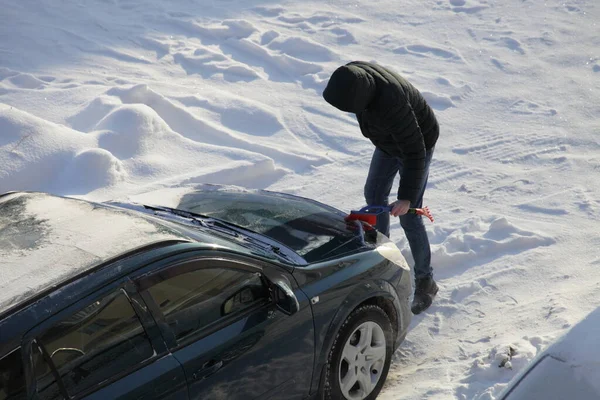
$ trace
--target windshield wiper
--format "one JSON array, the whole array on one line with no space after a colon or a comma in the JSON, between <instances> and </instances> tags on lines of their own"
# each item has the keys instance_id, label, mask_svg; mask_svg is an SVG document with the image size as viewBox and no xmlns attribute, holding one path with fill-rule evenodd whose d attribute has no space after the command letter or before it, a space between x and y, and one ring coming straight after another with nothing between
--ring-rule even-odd
<instances>
[{"instance_id":1,"label":"windshield wiper","mask_svg":"<svg viewBox=\"0 0 600 400\"><path fill-rule=\"evenodd\" d=\"M167 207L157 206L143 205L144 208L149 210L169 213L178 216L191 220L195 223L204 227L210 227L206 223L202 218L209 218L208 216L204 216L177 209Z\"/></svg>"},{"instance_id":2,"label":"windshield wiper","mask_svg":"<svg viewBox=\"0 0 600 400\"><path fill-rule=\"evenodd\" d=\"M144 205L145 208L154 211L165 212L191 220L201 226L217 230L235 237L239 237L242 230L247 232L251 232L244 228L215 218L210 216L186 211L184 210L167 207Z\"/></svg>"},{"instance_id":3,"label":"windshield wiper","mask_svg":"<svg viewBox=\"0 0 600 400\"><path fill-rule=\"evenodd\" d=\"M259 234L238 225L209 216L168 207L159 206L143 205L144 208L154 211L169 213L180 217L188 219L205 228L216 230L225 234L232 236L245 242L264 251L270 252L293 263L292 257L281 251L281 248L256 237Z\"/></svg>"},{"instance_id":4,"label":"windshield wiper","mask_svg":"<svg viewBox=\"0 0 600 400\"><path fill-rule=\"evenodd\" d=\"M261 238L257 237L259 234L238 225L210 217L209 223L211 228L221 230L226 229L228 234L232 234L237 237L242 236L242 240L260 248L264 251L272 252L282 258L284 258L289 261L292 261L291 257L281 251L281 248L270 243L269 243Z\"/></svg>"}]
</instances>

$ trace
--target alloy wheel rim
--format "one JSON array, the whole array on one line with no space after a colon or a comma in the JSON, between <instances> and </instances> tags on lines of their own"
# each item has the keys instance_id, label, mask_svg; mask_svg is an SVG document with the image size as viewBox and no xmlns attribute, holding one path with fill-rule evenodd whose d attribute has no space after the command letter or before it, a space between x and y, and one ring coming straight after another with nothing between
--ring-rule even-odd
<instances>
[{"instance_id":1,"label":"alloy wheel rim","mask_svg":"<svg viewBox=\"0 0 600 400\"><path fill-rule=\"evenodd\" d=\"M338 368L339 384L342 393L347 400L363 400L370 394L378 383L382 375L386 357L386 340L383 330L380 325L371 321L363 323L354 330L345 344L342 352L342 356Z\"/></svg>"}]
</instances>

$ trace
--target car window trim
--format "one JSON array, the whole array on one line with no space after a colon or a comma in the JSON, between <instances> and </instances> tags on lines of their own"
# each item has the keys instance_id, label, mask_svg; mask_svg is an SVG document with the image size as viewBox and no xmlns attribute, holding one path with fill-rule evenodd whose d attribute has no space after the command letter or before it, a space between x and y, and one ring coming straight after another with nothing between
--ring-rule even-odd
<instances>
[{"instance_id":1,"label":"car window trim","mask_svg":"<svg viewBox=\"0 0 600 400\"><path fill-rule=\"evenodd\" d=\"M90 305L94 302L112 293L122 290L129 300L129 294L128 285L131 285L131 280L127 275L116 280L96 289L84 297L79 299L62 309L49 316L29 330L23 334L23 340L32 340L57 322L74 313Z\"/></svg>"},{"instance_id":2,"label":"car window trim","mask_svg":"<svg viewBox=\"0 0 600 400\"><path fill-rule=\"evenodd\" d=\"M262 267L252 265L246 262L227 257L220 257L208 256L184 260L168 265L139 277L135 282L141 297L145 302L161 332L169 350L173 352L185 347L212 334L217 331L242 319L262 308L274 304L270 292L270 287L267 276ZM269 297L261 300L257 300L252 306L223 317L203 328L189 335L182 341L178 342L172 329L168 326L164 314L147 289L166 279L154 280L156 276L171 268L178 269L177 273L168 278L198 270L219 268L223 269L240 270L252 273L258 273L263 284L269 292ZM202 265L195 264L203 261L208 263Z\"/></svg>"},{"instance_id":3,"label":"car window trim","mask_svg":"<svg viewBox=\"0 0 600 400\"><path fill-rule=\"evenodd\" d=\"M174 269L176 273L169 277L174 277L186 273L201 269L222 268L247 271L264 275L264 269L260 266L255 266L243 261L232 258L221 256L200 256L184 260L178 260L171 264L167 264L159 269L153 270L134 279L134 282L139 292L146 291L150 286L154 286L155 284L165 279L156 280L156 277L167 270ZM197 263L205 263L202 265L193 265Z\"/></svg>"},{"instance_id":4,"label":"car window trim","mask_svg":"<svg viewBox=\"0 0 600 400\"><path fill-rule=\"evenodd\" d=\"M137 314L142 326L145 330L158 359L168 353L168 348L165 342L161 331L151 312L146 305L147 304L137 291L129 293L128 292L129 300Z\"/></svg>"},{"instance_id":5,"label":"car window trim","mask_svg":"<svg viewBox=\"0 0 600 400\"><path fill-rule=\"evenodd\" d=\"M177 351L209 336L222 329L248 317L250 315L273 304L269 299L264 299L260 300L257 300L255 304L248 308L237 312L222 318L199 330L187 336L180 342L175 342L175 346L170 349L173 352Z\"/></svg>"},{"instance_id":6,"label":"car window trim","mask_svg":"<svg viewBox=\"0 0 600 400\"><path fill-rule=\"evenodd\" d=\"M107 259L92 267L78 273L73 276L54 284L50 287L40 291L30 298L22 302L16 304L5 309L0 312L0 320L23 309L48 296L50 296L62 288L76 281L86 277L95 272L103 270L107 267L109 268L114 264L121 262L127 259L149 251L170 246L189 242L183 239L166 239L152 242L127 250Z\"/></svg>"},{"instance_id":7,"label":"car window trim","mask_svg":"<svg viewBox=\"0 0 600 400\"><path fill-rule=\"evenodd\" d=\"M71 398L62 379L62 378L46 349L42 344L38 343L36 339L34 339L31 344L32 344L32 351L35 352L36 350L40 352L44 360L48 366L52 373L61 393L65 399ZM35 390L36 395L37 393L37 377L34 376L34 380L36 383Z\"/></svg>"},{"instance_id":8,"label":"car window trim","mask_svg":"<svg viewBox=\"0 0 600 400\"><path fill-rule=\"evenodd\" d=\"M78 400L90 395L126 377L151 364L160 360L169 355L167 354L158 355L154 352L153 356L124 371L120 372L108 379L98 383L74 395L70 395L55 367L51 360L46 360L55 377L54 372L55 370L58 375L57 383L64 399L73 400ZM34 375L32 378L32 385L28 387L28 398L37 398L37 381ZM34 374L33 365L28 362L29 374ZM33 352L33 341L28 344Z\"/></svg>"},{"instance_id":9,"label":"car window trim","mask_svg":"<svg viewBox=\"0 0 600 400\"><path fill-rule=\"evenodd\" d=\"M56 323L78 311L97 300L113 293L120 292L125 295L134 310L152 348L153 352L152 356L134 366L129 368L114 375L104 381L98 383L80 392L76 395L71 395L67 393L66 399L76 400L89 395L104 387L108 386L113 383L161 359L168 353L165 347L164 352L158 353L155 346L155 342L146 327L143 321L143 317L139 315L138 308L133 303L127 286L131 284L131 280L127 276L97 290L53 315L31 329L23 336L22 348L27 346L30 355L34 350L34 343L37 337L45 332ZM32 376L32 381L31 392L27 394L35 397L37 394L37 380L34 372L33 359L29 357L26 368ZM57 381L58 387L64 386L61 376ZM49 368L56 370L54 363L50 361ZM35 346L39 346L36 342Z\"/></svg>"},{"instance_id":10,"label":"car window trim","mask_svg":"<svg viewBox=\"0 0 600 400\"><path fill-rule=\"evenodd\" d=\"M153 363L158 361L166 356L166 354L156 358L156 353L152 357L140 363L134 367L127 370L119 373L104 381L100 382L95 385L88 388L80 392L76 395L66 397L66 399L71 400L78 400L90 395L124 378Z\"/></svg>"},{"instance_id":11,"label":"car window trim","mask_svg":"<svg viewBox=\"0 0 600 400\"><path fill-rule=\"evenodd\" d=\"M8 357L13 354L13 353L17 351L22 350L22 347L20 346L16 346L16 347L9 351L5 352L3 350L2 354L4 354L0 357L0 361Z\"/></svg>"},{"instance_id":12,"label":"car window trim","mask_svg":"<svg viewBox=\"0 0 600 400\"><path fill-rule=\"evenodd\" d=\"M72 400L76 400L84 398L120 380L157 361L166 356L164 355L157 358L155 353L152 357L140 363L134 367L127 370L119 373L108 379L86 389L73 396L67 397L67 399Z\"/></svg>"}]
</instances>

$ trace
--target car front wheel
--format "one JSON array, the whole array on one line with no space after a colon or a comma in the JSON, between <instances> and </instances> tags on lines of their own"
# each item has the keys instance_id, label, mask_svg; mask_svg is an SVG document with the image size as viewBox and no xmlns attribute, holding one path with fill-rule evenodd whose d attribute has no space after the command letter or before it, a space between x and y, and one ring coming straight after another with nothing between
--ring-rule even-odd
<instances>
[{"instance_id":1,"label":"car front wheel","mask_svg":"<svg viewBox=\"0 0 600 400\"><path fill-rule=\"evenodd\" d=\"M358 308L351 313L339 330L329 355L325 385L325 399L332 400L371 400L376 398L384 384L389 370L393 349L393 329L389 318L383 309L375 305L366 305Z\"/></svg>"}]
</instances>

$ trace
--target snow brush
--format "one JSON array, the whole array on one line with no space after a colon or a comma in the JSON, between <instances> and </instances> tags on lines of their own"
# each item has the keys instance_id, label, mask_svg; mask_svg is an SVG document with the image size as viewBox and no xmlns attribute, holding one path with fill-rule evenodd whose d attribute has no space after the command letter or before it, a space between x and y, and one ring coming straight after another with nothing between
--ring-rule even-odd
<instances>
[{"instance_id":1,"label":"snow brush","mask_svg":"<svg viewBox=\"0 0 600 400\"><path fill-rule=\"evenodd\" d=\"M352 210L345 220L349 221L358 220L366 222L373 226L376 224L378 215L387 212L391 212L393 206L389 205L390 206L366 206L358 210ZM432 222L434 222L434 219L428 207L427 206L422 208L409 208L408 214L415 214L425 216Z\"/></svg>"}]
</instances>

